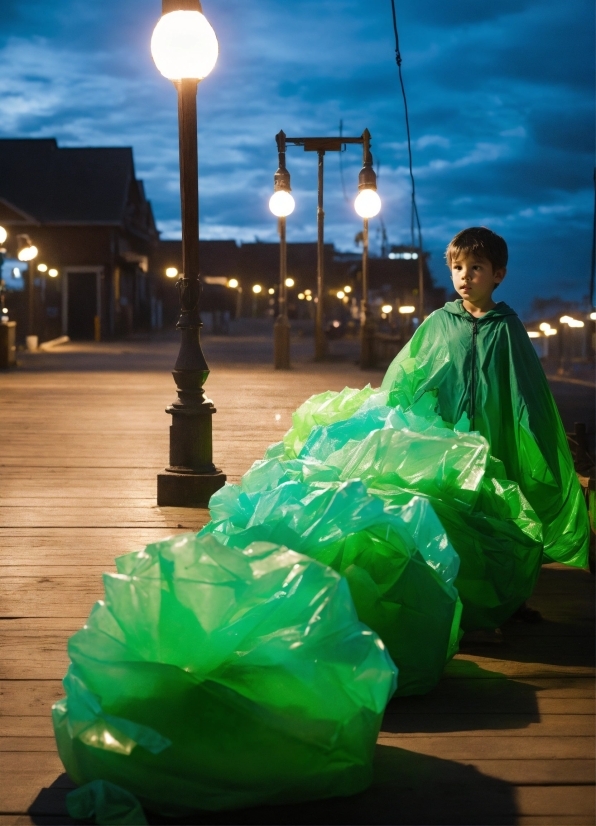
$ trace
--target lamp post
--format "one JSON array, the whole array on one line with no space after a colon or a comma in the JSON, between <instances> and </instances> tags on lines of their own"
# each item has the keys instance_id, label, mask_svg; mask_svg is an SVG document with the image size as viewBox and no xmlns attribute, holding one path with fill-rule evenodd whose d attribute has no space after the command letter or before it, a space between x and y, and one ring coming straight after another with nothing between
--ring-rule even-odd
<instances>
[{"instance_id":1,"label":"lamp post","mask_svg":"<svg viewBox=\"0 0 596 826\"><path fill-rule=\"evenodd\" d=\"M183 271L176 284L180 300L180 315L176 326L181 332L181 346L173 372L178 397L165 411L172 416L170 431L170 464L157 477L157 505L192 507L206 506L212 494L224 485L226 477L212 462L212 418L216 410L211 400L205 397L203 386L210 372L201 348L199 306L202 287L199 275L197 114L196 102L198 83L212 71L218 56L218 45L215 33L203 14L199 0L162 0L162 15L153 32L151 43L152 56L159 71L175 85L178 95L178 109Z\"/></svg>"},{"instance_id":2,"label":"lamp post","mask_svg":"<svg viewBox=\"0 0 596 826\"><path fill-rule=\"evenodd\" d=\"M285 137L285 145L303 146L304 150L317 152L318 158L317 243L317 290L315 322L315 360L319 361L325 358L327 351L327 342L324 331L324 219L325 215L323 205L324 163L324 156L327 151L343 151L346 144L362 144L364 140L364 134L360 137Z\"/></svg>"},{"instance_id":3,"label":"lamp post","mask_svg":"<svg viewBox=\"0 0 596 826\"><path fill-rule=\"evenodd\" d=\"M21 234L17 236L17 259L27 264L28 313L27 336L34 336L35 319L34 304L34 274L32 266L29 262L33 261L38 255L38 250L36 246L32 244L29 235Z\"/></svg>"},{"instance_id":4,"label":"lamp post","mask_svg":"<svg viewBox=\"0 0 596 826\"><path fill-rule=\"evenodd\" d=\"M286 227L286 218L294 211L295 201L291 194L290 175L285 165L286 147L286 136L282 129L276 136L279 157L278 168L274 176L274 192L269 201L269 206L272 213L278 217L278 229L280 241L280 256L279 313L274 326L274 369L290 369L290 328L287 311L287 286L286 282L287 262Z\"/></svg>"},{"instance_id":5,"label":"lamp post","mask_svg":"<svg viewBox=\"0 0 596 826\"><path fill-rule=\"evenodd\" d=\"M367 128L363 134L363 166L359 174L358 188L359 192L355 200L354 206L356 211L363 219L362 289L361 322L361 348L360 365L361 369L369 369L375 365L375 324L369 312L368 299L368 268L369 246L369 219L376 216L380 212L381 206L381 201L377 191L377 185L376 174L373 168L373 159L370 150L370 134Z\"/></svg>"}]
</instances>

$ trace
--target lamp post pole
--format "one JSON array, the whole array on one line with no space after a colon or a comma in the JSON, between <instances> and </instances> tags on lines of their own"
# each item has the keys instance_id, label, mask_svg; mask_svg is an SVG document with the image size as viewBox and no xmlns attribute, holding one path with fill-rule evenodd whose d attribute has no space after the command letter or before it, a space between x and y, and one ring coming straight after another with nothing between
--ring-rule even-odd
<instances>
[{"instance_id":1,"label":"lamp post pole","mask_svg":"<svg viewBox=\"0 0 596 826\"><path fill-rule=\"evenodd\" d=\"M355 208L357 212L363 219L362 289L361 320L361 348L360 365L361 369L368 369L375 366L375 345L376 325L370 313L368 298L369 229L369 218L373 217L379 213L381 204L377 191L376 175L373 168L373 160L370 148L371 137L367 128L362 135L363 151L363 166L360 172L358 185L359 193L355 202Z\"/></svg>"},{"instance_id":2,"label":"lamp post pole","mask_svg":"<svg viewBox=\"0 0 596 826\"><path fill-rule=\"evenodd\" d=\"M276 140L278 151L278 168L274 176L274 193L270 201L270 208L274 214L278 216L278 230L280 242L280 275L278 301L278 314L274 326L274 369L290 369L290 328L287 311L287 287L286 283L287 267L286 218L294 209L294 201L291 195L290 176L285 164L286 146L286 136L282 129L276 136Z\"/></svg>"},{"instance_id":3,"label":"lamp post pole","mask_svg":"<svg viewBox=\"0 0 596 826\"><path fill-rule=\"evenodd\" d=\"M318 153L318 176L317 229L317 300L315 330L315 360L319 361L324 360L327 354L327 341L323 327L324 323L324 220L325 216L324 209L324 161L325 149L319 148Z\"/></svg>"},{"instance_id":4,"label":"lamp post pole","mask_svg":"<svg viewBox=\"0 0 596 826\"><path fill-rule=\"evenodd\" d=\"M178 95L178 107L183 273L176 283L180 301L180 313L176 326L181 331L181 344L173 375L177 390L177 399L165 409L171 415L169 465L157 476L157 503L161 506L206 507L213 493L224 485L226 477L212 462L212 418L216 410L211 400L205 397L203 386L209 374L209 369L202 351L200 339L201 320L199 310L202 287L199 275L198 199L197 96L198 78L185 77L174 80ZM200 11L198 0L163 0L163 16L173 11Z\"/></svg>"},{"instance_id":5,"label":"lamp post pole","mask_svg":"<svg viewBox=\"0 0 596 826\"><path fill-rule=\"evenodd\" d=\"M324 256L324 156L327 151L343 151L346 144L362 144L364 140L364 134L360 137L285 137L285 144L303 146L305 151L317 152L318 158L317 243L317 287L315 321L315 361L323 360L327 353L327 341L324 330L324 309L325 287Z\"/></svg>"}]
</instances>

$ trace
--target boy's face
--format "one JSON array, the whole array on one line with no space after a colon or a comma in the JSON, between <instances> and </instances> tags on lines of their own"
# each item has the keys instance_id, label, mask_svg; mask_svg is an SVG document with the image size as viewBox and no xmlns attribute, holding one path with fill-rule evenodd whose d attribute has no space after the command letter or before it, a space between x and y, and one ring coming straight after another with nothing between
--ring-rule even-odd
<instances>
[{"instance_id":1,"label":"boy's face","mask_svg":"<svg viewBox=\"0 0 596 826\"><path fill-rule=\"evenodd\" d=\"M504 279L506 272L504 267L493 272L493 266L488 259L472 254L464 254L452 259L450 269L455 290L463 299L473 305L480 306L491 300L492 293L496 285Z\"/></svg>"}]
</instances>

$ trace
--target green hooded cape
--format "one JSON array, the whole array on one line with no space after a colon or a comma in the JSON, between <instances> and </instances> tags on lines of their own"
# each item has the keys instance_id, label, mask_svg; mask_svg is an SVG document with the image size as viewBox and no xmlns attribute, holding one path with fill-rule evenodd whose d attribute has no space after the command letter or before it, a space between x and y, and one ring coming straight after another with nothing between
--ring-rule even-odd
<instances>
[{"instance_id":1,"label":"green hooded cape","mask_svg":"<svg viewBox=\"0 0 596 826\"><path fill-rule=\"evenodd\" d=\"M587 565L589 529L586 509L561 420L539 359L519 318L513 309L502 301L480 318L476 318L466 311L461 298L432 313L390 365L381 388L390 391L392 403L407 409L430 390L437 396L439 412L444 421L455 424L467 413L471 428L487 438L492 455L503 462L508 479L516 482L534 510L543 526L544 550L547 559L582 567Z\"/></svg>"}]
</instances>

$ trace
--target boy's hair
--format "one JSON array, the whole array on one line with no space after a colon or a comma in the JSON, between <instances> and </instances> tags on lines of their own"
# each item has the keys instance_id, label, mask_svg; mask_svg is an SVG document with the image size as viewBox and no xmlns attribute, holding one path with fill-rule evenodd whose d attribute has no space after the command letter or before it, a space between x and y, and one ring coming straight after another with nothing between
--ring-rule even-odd
<instances>
[{"instance_id":1,"label":"boy's hair","mask_svg":"<svg viewBox=\"0 0 596 826\"><path fill-rule=\"evenodd\" d=\"M508 260L508 250L506 242L502 237L485 227L473 227L462 230L454 237L447 247L445 254L447 266L451 268L452 262L463 254L470 254L485 258L492 264L494 270L506 268Z\"/></svg>"}]
</instances>

